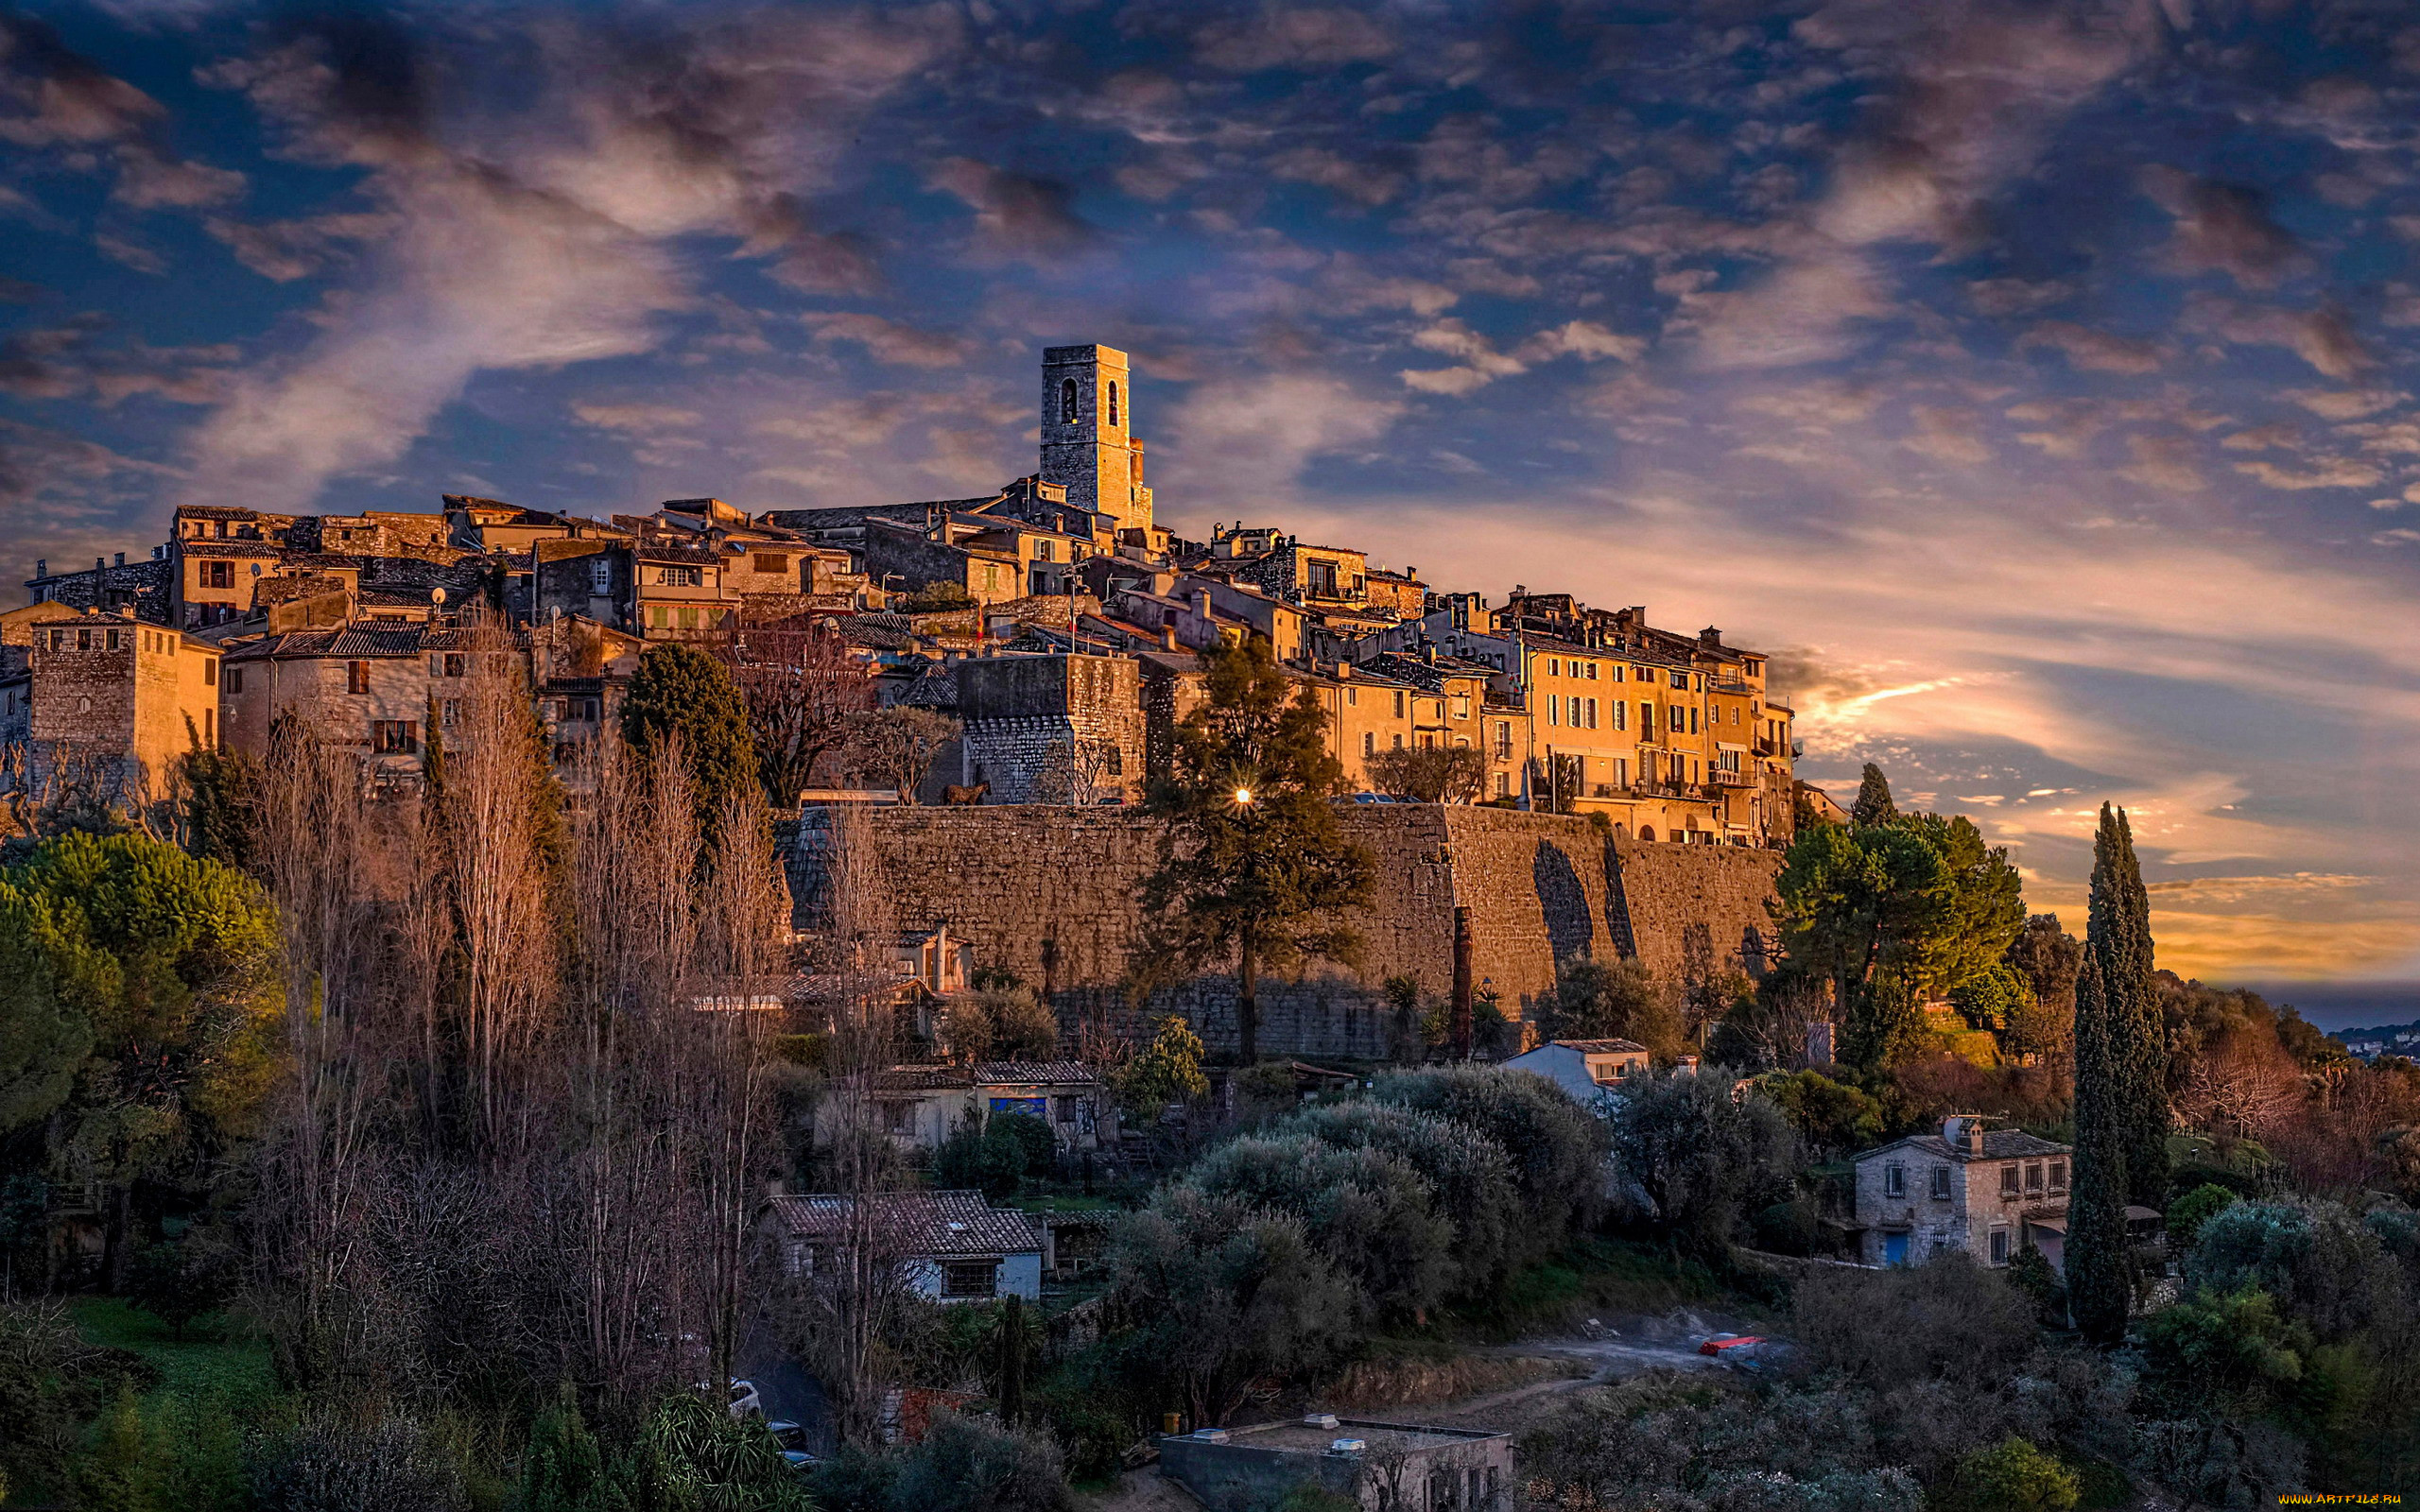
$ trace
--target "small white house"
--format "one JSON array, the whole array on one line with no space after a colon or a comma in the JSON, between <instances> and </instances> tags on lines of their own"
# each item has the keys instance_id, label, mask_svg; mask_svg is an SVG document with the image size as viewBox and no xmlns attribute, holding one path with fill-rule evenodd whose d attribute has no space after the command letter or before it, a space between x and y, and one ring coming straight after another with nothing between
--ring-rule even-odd
<instances>
[{"instance_id":1,"label":"small white house","mask_svg":"<svg viewBox=\"0 0 2420 1512\"><path fill-rule=\"evenodd\" d=\"M872 1211L861 1214L854 1198L843 1194L776 1194L768 1201L767 1224L790 1276L810 1278L833 1267L849 1248L862 1244L889 1257L896 1277L920 1297L945 1303L985 1301L1011 1295L1039 1300L1043 1271L1043 1232L1020 1211L993 1209L979 1191L893 1191L873 1197Z\"/></svg>"},{"instance_id":2,"label":"small white house","mask_svg":"<svg viewBox=\"0 0 2420 1512\"><path fill-rule=\"evenodd\" d=\"M1650 1068L1651 1053L1641 1044L1622 1039L1552 1040L1502 1062L1505 1066L1530 1072L1557 1084L1584 1107L1596 1107L1603 1096L1619 1091L1630 1079L1646 1075Z\"/></svg>"}]
</instances>

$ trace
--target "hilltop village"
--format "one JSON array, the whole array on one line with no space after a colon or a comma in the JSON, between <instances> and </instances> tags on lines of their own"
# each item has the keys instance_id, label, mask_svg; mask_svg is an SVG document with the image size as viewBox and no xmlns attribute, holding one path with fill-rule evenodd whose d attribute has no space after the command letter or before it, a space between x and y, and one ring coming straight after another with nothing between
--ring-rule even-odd
<instances>
[{"instance_id":1,"label":"hilltop village","mask_svg":"<svg viewBox=\"0 0 2420 1512\"><path fill-rule=\"evenodd\" d=\"M1086 345L1044 352L1039 469L984 496L754 512L706 497L599 520L447 494L441 511L277 516L232 504L180 507L165 542L83 567L36 563L29 606L0 616L0 746L24 751L26 789L73 782L158 787L176 756L196 745L261 753L280 718L295 715L372 760L382 782L417 782L432 737L456 710L469 621L510 626L552 744L564 759L616 712L647 646L678 641L771 665L803 631L828 631L867 672L872 703L931 710L959 727L894 788L904 801L1133 803L1165 758L1168 730L1199 698L1199 651L1252 635L1267 639L1289 679L1314 691L1350 791L1589 816L1642 841L1772 848L1788 843L1795 806L1790 708L1769 687L1767 656L1727 644L1715 627L1685 634L1651 626L1644 607L1591 608L1570 593L1517 590L1498 605L1264 523L1218 524L1207 541L1186 540L1156 521L1125 352ZM873 787L834 749L799 775L801 792ZM1468 752L1426 762L1391 757L1405 751Z\"/></svg>"},{"instance_id":2,"label":"hilltop village","mask_svg":"<svg viewBox=\"0 0 2420 1512\"><path fill-rule=\"evenodd\" d=\"M1763 652L1549 591L1489 597L1252 520L1186 539L1157 520L1123 352L1080 345L1043 352L1038 469L977 497L752 511L708 496L596 519L450 494L440 511L299 515L186 504L148 555L34 572L31 604L0 615L0 1504L231 1512L1986 1512L2265 1505L2307 1486L2420 1489L2420 1071L2378 1032L2366 1063L2262 998L2162 972L2128 815L2100 806L2086 926L2028 912L2019 868L1966 816L1903 810L1874 765L1846 810L1795 774L1794 713Z\"/></svg>"}]
</instances>

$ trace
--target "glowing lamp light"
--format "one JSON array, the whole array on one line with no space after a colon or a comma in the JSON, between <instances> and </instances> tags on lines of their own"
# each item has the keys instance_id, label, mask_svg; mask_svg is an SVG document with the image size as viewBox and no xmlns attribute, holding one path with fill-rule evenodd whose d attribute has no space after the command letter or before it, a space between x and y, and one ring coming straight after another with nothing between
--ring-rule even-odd
<instances>
[{"instance_id":1,"label":"glowing lamp light","mask_svg":"<svg viewBox=\"0 0 2420 1512\"><path fill-rule=\"evenodd\" d=\"M1249 805L1253 800L1253 795L1249 787L1237 787L1234 792L1235 800L1240 805Z\"/></svg>"}]
</instances>

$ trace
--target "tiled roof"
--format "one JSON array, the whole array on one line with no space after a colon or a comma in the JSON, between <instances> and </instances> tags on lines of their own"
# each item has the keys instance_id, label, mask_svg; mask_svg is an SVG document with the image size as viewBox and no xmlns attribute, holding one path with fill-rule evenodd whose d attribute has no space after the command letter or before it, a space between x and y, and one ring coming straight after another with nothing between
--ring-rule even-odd
<instances>
[{"instance_id":1,"label":"tiled roof","mask_svg":"<svg viewBox=\"0 0 2420 1512\"><path fill-rule=\"evenodd\" d=\"M963 1067L938 1065L902 1065L875 1071L872 1078L873 1091L886 1091L962 1089L972 1086L972 1074Z\"/></svg>"},{"instance_id":2,"label":"tiled roof","mask_svg":"<svg viewBox=\"0 0 2420 1512\"><path fill-rule=\"evenodd\" d=\"M204 558L213 557L284 558L289 549L277 541L268 539L187 539L177 543L182 555Z\"/></svg>"},{"instance_id":3,"label":"tiled roof","mask_svg":"<svg viewBox=\"0 0 2420 1512\"><path fill-rule=\"evenodd\" d=\"M2017 1159L2070 1155L2072 1146L2046 1140L2018 1130L1987 1130L1983 1136L1983 1152L1979 1156L1970 1153L1962 1144L1953 1147L1937 1133L1913 1135L1857 1156L1860 1161L1893 1149L1911 1147L1929 1155L1964 1160Z\"/></svg>"},{"instance_id":4,"label":"tiled roof","mask_svg":"<svg viewBox=\"0 0 2420 1512\"><path fill-rule=\"evenodd\" d=\"M977 1063L973 1071L977 1085L1007 1083L1046 1083L1064 1085L1096 1085L1098 1079L1091 1068L1080 1061L1055 1060L1051 1061L996 1061Z\"/></svg>"},{"instance_id":5,"label":"tiled roof","mask_svg":"<svg viewBox=\"0 0 2420 1512\"><path fill-rule=\"evenodd\" d=\"M1647 1054L1647 1047L1625 1039L1612 1038L1592 1040L1561 1040L1550 1041L1551 1044L1587 1054Z\"/></svg>"},{"instance_id":6,"label":"tiled roof","mask_svg":"<svg viewBox=\"0 0 2420 1512\"><path fill-rule=\"evenodd\" d=\"M1039 1250L1042 1242L1034 1224L1022 1211L992 1209L979 1191L905 1191L878 1194L868 1199L873 1206L872 1219L885 1230L885 1240L908 1253L917 1256L994 1255ZM771 1197L769 1207L794 1237L805 1239L846 1239L857 1200L845 1194L784 1195Z\"/></svg>"}]
</instances>

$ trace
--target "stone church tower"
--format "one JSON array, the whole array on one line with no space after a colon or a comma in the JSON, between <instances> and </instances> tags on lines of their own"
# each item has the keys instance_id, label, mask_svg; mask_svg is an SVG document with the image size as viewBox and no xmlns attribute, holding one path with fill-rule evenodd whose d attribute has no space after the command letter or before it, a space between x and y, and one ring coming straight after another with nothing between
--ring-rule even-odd
<instances>
[{"instance_id":1,"label":"stone church tower","mask_svg":"<svg viewBox=\"0 0 2420 1512\"><path fill-rule=\"evenodd\" d=\"M1102 345L1045 348L1040 470L1043 481L1065 487L1069 503L1115 516L1120 528L1150 529L1152 524L1151 491L1144 484L1144 445L1130 438L1131 407L1130 361L1127 353Z\"/></svg>"}]
</instances>

